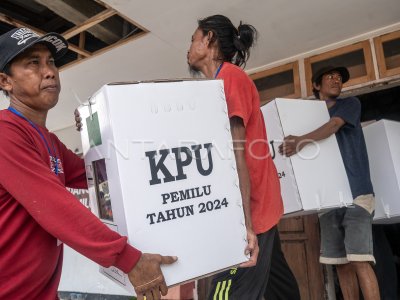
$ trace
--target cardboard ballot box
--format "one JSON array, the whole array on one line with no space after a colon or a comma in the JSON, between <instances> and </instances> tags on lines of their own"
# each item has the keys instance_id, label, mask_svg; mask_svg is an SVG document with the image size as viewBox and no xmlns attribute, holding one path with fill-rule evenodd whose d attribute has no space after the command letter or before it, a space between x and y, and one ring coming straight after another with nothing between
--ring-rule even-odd
<instances>
[{"instance_id":1,"label":"cardboard ballot box","mask_svg":"<svg viewBox=\"0 0 400 300\"><path fill-rule=\"evenodd\" d=\"M129 296L129 292L116 283L113 282L99 272L99 266L94 262L85 257L64 244L63 268L60 283L58 289L59 292L71 292L84 293L108 295Z\"/></svg>"},{"instance_id":2,"label":"cardboard ballot box","mask_svg":"<svg viewBox=\"0 0 400 300\"><path fill-rule=\"evenodd\" d=\"M385 120L381 120L363 128L369 159L370 173L375 195L375 202L376 200L374 223L396 223L400 222L400 122Z\"/></svg>"},{"instance_id":3,"label":"cardboard ballot box","mask_svg":"<svg viewBox=\"0 0 400 300\"><path fill-rule=\"evenodd\" d=\"M277 169L280 182L285 214L296 215L308 214L323 210L352 204L353 200L343 162L335 136L316 142L307 145L298 153L290 157L285 157L278 153L278 147L287 135L303 135L318 128L329 120L329 114L325 103L317 101L287 99L277 98L262 107L267 130L267 136L270 144L271 154Z\"/></svg>"},{"instance_id":4,"label":"cardboard ballot box","mask_svg":"<svg viewBox=\"0 0 400 300\"><path fill-rule=\"evenodd\" d=\"M89 195L101 220L119 233L128 236L130 244L145 252L179 256L175 264L162 267L167 285L174 285L231 267L248 260L244 254L246 232L241 197L222 80L194 80L190 81L130 83L105 85L89 101L90 105L83 105L79 109L84 125L82 132L82 141L89 187ZM105 274L132 292L133 288L125 274L115 268L101 269Z\"/></svg>"},{"instance_id":5,"label":"cardboard ballot box","mask_svg":"<svg viewBox=\"0 0 400 300\"><path fill-rule=\"evenodd\" d=\"M62 272L60 282L58 289L59 292L68 292L85 293L107 295L130 296L129 292L117 284L107 278L99 272L99 266L94 262L74 250L66 245L64 245L63 264ZM82 204L90 210L93 211L93 206L92 206L88 196L87 190L67 188Z\"/></svg>"}]
</instances>

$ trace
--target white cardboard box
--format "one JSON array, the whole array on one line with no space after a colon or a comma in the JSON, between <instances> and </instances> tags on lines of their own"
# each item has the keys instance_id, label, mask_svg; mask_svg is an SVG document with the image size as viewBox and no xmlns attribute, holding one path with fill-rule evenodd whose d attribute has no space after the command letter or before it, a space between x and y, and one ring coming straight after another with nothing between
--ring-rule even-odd
<instances>
[{"instance_id":1,"label":"white cardboard box","mask_svg":"<svg viewBox=\"0 0 400 300\"><path fill-rule=\"evenodd\" d=\"M187 81L116 84L103 86L90 100L91 105L78 108L84 124L82 132L82 141L89 186L89 193L100 218L121 234L128 236L129 242L143 252L179 256L175 264L162 267L168 286L188 281L238 264L248 260L244 253L246 232L241 198L222 80L194 80ZM133 293L133 289L126 275L115 268L101 270Z\"/></svg>"},{"instance_id":2,"label":"white cardboard box","mask_svg":"<svg viewBox=\"0 0 400 300\"><path fill-rule=\"evenodd\" d=\"M130 296L128 291L109 279L99 272L99 266L94 262L85 257L69 247L65 245L64 246L63 268L59 287L57 291L64 292L71 292L86 293L108 295Z\"/></svg>"},{"instance_id":3,"label":"white cardboard box","mask_svg":"<svg viewBox=\"0 0 400 300\"><path fill-rule=\"evenodd\" d=\"M400 222L400 122L385 120L381 120L363 128L368 153L371 179L375 194L376 205L374 223L379 223L383 224L396 223Z\"/></svg>"},{"instance_id":4,"label":"white cardboard box","mask_svg":"<svg viewBox=\"0 0 400 300\"><path fill-rule=\"evenodd\" d=\"M58 289L61 292L71 292L107 295L130 296L129 292L117 284L107 278L99 272L99 266L94 262L74 250L66 245L64 245L63 265L60 283ZM66 188L73 194L74 194L81 203L90 210L93 211L93 207L91 207L87 191L86 190Z\"/></svg>"},{"instance_id":5,"label":"white cardboard box","mask_svg":"<svg viewBox=\"0 0 400 300\"><path fill-rule=\"evenodd\" d=\"M328 121L330 117L325 102L306 100L300 100L277 98L262 107L271 151L280 179L284 209L284 214L295 215L304 215L346 205L351 205L353 201L349 184L340 152L335 135L321 141L307 145L298 153L288 158L279 154L278 149L284 138L289 135L299 136L315 130Z\"/></svg>"}]
</instances>

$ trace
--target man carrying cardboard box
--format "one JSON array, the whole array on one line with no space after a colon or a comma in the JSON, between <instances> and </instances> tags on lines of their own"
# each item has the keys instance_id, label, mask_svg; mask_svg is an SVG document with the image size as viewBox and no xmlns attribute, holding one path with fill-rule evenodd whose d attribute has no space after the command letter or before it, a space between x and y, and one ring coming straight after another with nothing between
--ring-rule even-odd
<instances>
[{"instance_id":1,"label":"man carrying cardboard box","mask_svg":"<svg viewBox=\"0 0 400 300\"><path fill-rule=\"evenodd\" d=\"M283 207L277 171L270 155L264 122L260 107L260 102L258 92L253 82L240 67L245 64L249 56L251 47L256 37L256 31L253 26L241 23L237 29L227 17L220 15L214 15L198 21L198 27L193 34L190 48L187 55L188 64L194 74L201 73L207 78L223 79L236 161L246 221L248 245L247 250L251 256L249 262L241 266L246 268L232 269L216 275L213 279L209 299L238 299L255 300L262 299L267 288L266 299L300 299L297 283L281 251L277 225L283 213Z\"/></svg>"},{"instance_id":2,"label":"man carrying cardboard box","mask_svg":"<svg viewBox=\"0 0 400 300\"><path fill-rule=\"evenodd\" d=\"M285 138L283 143L279 148L280 153L290 156L298 152L311 141L318 141L335 134L338 142L354 200L354 206L335 209L320 215L321 239L321 250L320 263L336 265L340 285L344 298L350 300L359 299L359 288L361 288L365 300L373 300L380 299L377 280L371 264L375 262L372 244L372 223L375 204L373 188L370 177L368 158L364 137L360 122L361 108L360 102L356 97L338 98L341 92L343 83L349 81L349 71L343 67L328 66L320 69L312 75L313 91L316 98L326 102L331 117L329 121L316 130L302 136L289 136ZM326 180L335 180L333 177Z\"/></svg>"},{"instance_id":3,"label":"man carrying cardboard box","mask_svg":"<svg viewBox=\"0 0 400 300\"><path fill-rule=\"evenodd\" d=\"M160 267L161 264L170 264L176 261L176 257L142 253L128 244L126 238L111 230L78 201L65 187L78 188L87 188L84 161L69 150L46 127L47 112L57 104L60 90L59 74L54 62L67 52L68 44L62 36L52 32L41 37L27 28L16 28L0 36L0 87L10 100L10 107L0 112L0 268L0 299L57 299L57 290L61 273L64 243L104 267L114 266L127 273L138 295L138 299L160 299L160 294L166 295L167 289Z\"/></svg>"}]
</instances>

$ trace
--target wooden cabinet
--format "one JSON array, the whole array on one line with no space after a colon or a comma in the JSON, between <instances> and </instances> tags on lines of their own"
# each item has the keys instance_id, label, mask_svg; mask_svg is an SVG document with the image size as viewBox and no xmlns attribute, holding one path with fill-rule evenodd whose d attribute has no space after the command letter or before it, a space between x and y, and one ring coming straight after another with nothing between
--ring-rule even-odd
<instances>
[{"instance_id":1,"label":"wooden cabinet","mask_svg":"<svg viewBox=\"0 0 400 300\"><path fill-rule=\"evenodd\" d=\"M382 78L400 74L400 31L390 33L374 38L374 42L379 72L380 77Z\"/></svg>"},{"instance_id":2,"label":"wooden cabinet","mask_svg":"<svg viewBox=\"0 0 400 300\"><path fill-rule=\"evenodd\" d=\"M250 76L253 80L259 92L260 96L261 106L272 100L278 97L285 98L299 98L301 95L300 85L299 70L299 66L297 60L296 62L290 63L277 67L253 74Z\"/></svg>"},{"instance_id":3,"label":"wooden cabinet","mask_svg":"<svg viewBox=\"0 0 400 300\"><path fill-rule=\"evenodd\" d=\"M350 86L368 82L375 80L375 76L372 57L370 42L368 40L358 43L309 57L304 60L305 66L305 74L307 90L307 95L312 96L312 87L311 78L313 73L322 67L330 65L337 66L344 66L349 70L350 76L350 80L344 84L344 88Z\"/></svg>"},{"instance_id":4,"label":"wooden cabinet","mask_svg":"<svg viewBox=\"0 0 400 300\"><path fill-rule=\"evenodd\" d=\"M320 241L319 234L318 215L314 215L293 217L280 220L278 227L280 234L282 250L289 265L298 283L301 295L301 299L318 300L325 298L324 281L323 269L319 261L319 257Z\"/></svg>"}]
</instances>

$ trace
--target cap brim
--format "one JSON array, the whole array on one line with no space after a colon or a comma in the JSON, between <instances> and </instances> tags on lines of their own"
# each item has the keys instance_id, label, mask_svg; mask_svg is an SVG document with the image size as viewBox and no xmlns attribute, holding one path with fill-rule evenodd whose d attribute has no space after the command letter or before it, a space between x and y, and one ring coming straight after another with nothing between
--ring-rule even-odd
<instances>
[{"instance_id":1,"label":"cap brim","mask_svg":"<svg viewBox=\"0 0 400 300\"><path fill-rule=\"evenodd\" d=\"M331 72L335 71L339 72L342 78L342 83L344 83L348 81L350 77L350 75L348 69L345 67L326 67L321 69L313 75L312 80L313 83L319 81L323 75Z\"/></svg>"}]
</instances>

